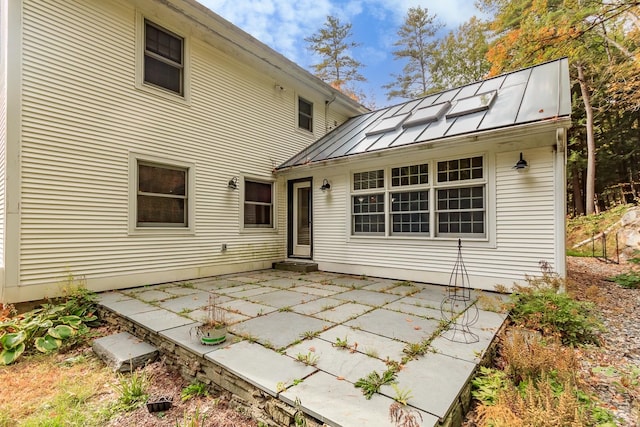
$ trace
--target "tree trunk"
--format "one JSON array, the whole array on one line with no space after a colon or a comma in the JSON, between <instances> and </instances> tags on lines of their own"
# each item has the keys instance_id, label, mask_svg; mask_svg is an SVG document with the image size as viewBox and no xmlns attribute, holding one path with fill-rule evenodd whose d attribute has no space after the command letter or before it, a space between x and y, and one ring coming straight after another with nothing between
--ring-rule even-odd
<instances>
[{"instance_id":1,"label":"tree trunk","mask_svg":"<svg viewBox=\"0 0 640 427\"><path fill-rule=\"evenodd\" d=\"M585 199L586 205L585 213L589 215L594 213L595 199L595 170L596 166L595 153L594 126L593 108L591 104L590 95L586 80L585 81L584 70L582 64L577 64L578 80L585 109L586 117L587 160L586 189Z\"/></svg>"},{"instance_id":2,"label":"tree trunk","mask_svg":"<svg viewBox=\"0 0 640 427\"><path fill-rule=\"evenodd\" d=\"M572 179L574 214L576 216L580 216L584 215L584 203L582 195L582 184L579 176L580 172L577 166L573 165Z\"/></svg>"}]
</instances>

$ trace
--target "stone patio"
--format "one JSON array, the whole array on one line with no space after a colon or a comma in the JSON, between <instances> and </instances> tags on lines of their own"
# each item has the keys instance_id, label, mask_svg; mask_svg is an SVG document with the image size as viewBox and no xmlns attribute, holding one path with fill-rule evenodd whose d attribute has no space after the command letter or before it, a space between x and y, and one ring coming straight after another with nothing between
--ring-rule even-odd
<instances>
[{"instance_id":1,"label":"stone patio","mask_svg":"<svg viewBox=\"0 0 640 427\"><path fill-rule=\"evenodd\" d=\"M334 426L390 426L389 409L398 391L386 384L368 401L354 383L374 370L382 375L390 361L400 362L406 354L402 351L410 344L429 342L429 352L406 363L397 375L397 389L410 392L409 409L421 415L423 426L457 425L469 400L469 381L505 320L506 314L486 310L498 307L503 295L487 294L478 302L479 320L470 329L481 338L473 344L453 342L443 337L440 304L445 297L445 287L323 272L292 272L280 270L264 270L233 275L170 283L101 294L99 300L101 307L135 326L135 335L167 341L163 351L180 351L189 358L212 364L207 376L219 387L234 393L233 378L245 382L280 405L295 405L319 424ZM216 294L219 305L227 310L230 335L225 343L214 347L200 345L193 331L205 315L204 309L210 294ZM314 365L303 364L297 357L307 355L315 361ZM270 420L276 426L286 421ZM346 348L336 345L339 341L346 343Z\"/></svg>"}]
</instances>

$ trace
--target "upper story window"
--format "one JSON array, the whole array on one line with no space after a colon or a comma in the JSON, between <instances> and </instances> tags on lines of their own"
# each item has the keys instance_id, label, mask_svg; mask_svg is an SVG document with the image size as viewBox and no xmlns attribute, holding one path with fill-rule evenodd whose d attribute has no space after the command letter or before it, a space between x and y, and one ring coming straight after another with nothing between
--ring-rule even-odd
<instances>
[{"instance_id":1,"label":"upper story window","mask_svg":"<svg viewBox=\"0 0 640 427\"><path fill-rule=\"evenodd\" d=\"M298 127L313 133L313 103L310 102L298 96Z\"/></svg>"},{"instance_id":2,"label":"upper story window","mask_svg":"<svg viewBox=\"0 0 640 427\"><path fill-rule=\"evenodd\" d=\"M167 90L180 95L184 95L184 39L157 25L145 19L144 22L144 82Z\"/></svg>"}]
</instances>

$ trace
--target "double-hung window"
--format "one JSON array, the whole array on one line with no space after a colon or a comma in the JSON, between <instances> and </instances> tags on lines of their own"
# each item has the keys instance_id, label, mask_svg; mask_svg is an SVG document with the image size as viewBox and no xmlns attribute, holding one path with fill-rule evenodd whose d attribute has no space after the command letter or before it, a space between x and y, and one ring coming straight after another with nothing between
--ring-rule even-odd
<instances>
[{"instance_id":1,"label":"double-hung window","mask_svg":"<svg viewBox=\"0 0 640 427\"><path fill-rule=\"evenodd\" d=\"M391 168L391 184L392 190L390 194L391 217L391 234L406 234L413 235L417 234L429 236L429 198L428 175L428 163L415 165Z\"/></svg>"},{"instance_id":2,"label":"double-hung window","mask_svg":"<svg viewBox=\"0 0 640 427\"><path fill-rule=\"evenodd\" d=\"M138 160L137 164L136 227L178 227L185 228L189 227L188 220L188 195L189 169L152 163Z\"/></svg>"},{"instance_id":3,"label":"double-hung window","mask_svg":"<svg viewBox=\"0 0 640 427\"><path fill-rule=\"evenodd\" d=\"M184 39L169 31L145 19L144 24L144 82L179 95L184 95Z\"/></svg>"},{"instance_id":4,"label":"double-hung window","mask_svg":"<svg viewBox=\"0 0 640 427\"><path fill-rule=\"evenodd\" d=\"M274 228L273 201L273 183L245 179L244 184L244 228Z\"/></svg>"},{"instance_id":5,"label":"double-hung window","mask_svg":"<svg viewBox=\"0 0 640 427\"><path fill-rule=\"evenodd\" d=\"M313 104L310 102L298 96L298 127L307 131L313 132Z\"/></svg>"},{"instance_id":6,"label":"double-hung window","mask_svg":"<svg viewBox=\"0 0 640 427\"><path fill-rule=\"evenodd\" d=\"M485 236L486 222L485 217L486 211L483 158L482 156L437 162L437 204L436 208L437 218L437 235L454 237L465 236Z\"/></svg>"},{"instance_id":7,"label":"double-hung window","mask_svg":"<svg viewBox=\"0 0 640 427\"><path fill-rule=\"evenodd\" d=\"M404 236L428 239L463 237L474 238L486 238L486 177L484 156L477 156L448 160L439 160L352 173L351 205L352 235L374 235L382 237Z\"/></svg>"},{"instance_id":8,"label":"double-hung window","mask_svg":"<svg viewBox=\"0 0 640 427\"><path fill-rule=\"evenodd\" d=\"M384 169L371 171L355 173L353 181L352 210L352 229L354 234L385 234L385 212Z\"/></svg>"}]
</instances>

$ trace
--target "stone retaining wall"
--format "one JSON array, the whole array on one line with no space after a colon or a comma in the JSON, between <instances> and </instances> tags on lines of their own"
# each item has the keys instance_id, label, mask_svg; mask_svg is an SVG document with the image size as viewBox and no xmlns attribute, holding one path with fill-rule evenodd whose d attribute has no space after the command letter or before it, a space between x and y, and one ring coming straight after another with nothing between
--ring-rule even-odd
<instances>
[{"instance_id":1,"label":"stone retaining wall","mask_svg":"<svg viewBox=\"0 0 640 427\"><path fill-rule=\"evenodd\" d=\"M275 427L296 427L294 417L297 410L224 369L211 361L164 338L158 334L121 317L107 309L99 306L98 313L99 317L108 324L113 325L155 346L159 350L162 360L169 369L179 372L184 379L190 382L197 381L207 384L216 392L225 395L233 408L247 414L264 426ZM471 405L471 383L467 383L458 397L458 403L440 423L438 427L455 427L460 426ZM305 418L308 427L321 427L327 425L305 414ZM493 344L486 353L482 364L487 365L492 358L495 348Z\"/></svg>"}]
</instances>

